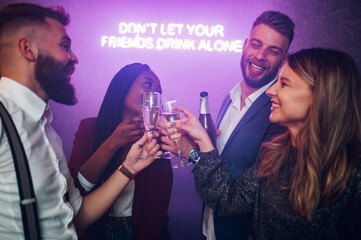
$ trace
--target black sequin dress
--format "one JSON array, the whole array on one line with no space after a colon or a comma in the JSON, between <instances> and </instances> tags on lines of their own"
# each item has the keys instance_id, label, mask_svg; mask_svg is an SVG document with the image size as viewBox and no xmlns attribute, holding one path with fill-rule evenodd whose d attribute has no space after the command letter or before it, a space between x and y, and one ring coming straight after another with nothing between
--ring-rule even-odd
<instances>
[{"instance_id":1,"label":"black sequin dress","mask_svg":"<svg viewBox=\"0 0 361 240\"><path fill-rule=\"evenodd\" d=\"M267 187L265 179L258 180L257 173L260 164L257 163L237 179L232 181L229 169L221 158L216 150L205 153L201 153L201 159L193 170L197 192L206 205L214 209L216 215L225 217L238 215L249 211L253 211L253 219L251 239L352 239L361 239L361 160L359 159L343 193L332 205L326 206L318 206L311 220L308 220L293 211L288 199L289 191L281 187L287 185L294 167L296 158L296 150L292 148L287 159L280 170L279 177L278 186L271 185Z\"/></svg>"}]
</instances>

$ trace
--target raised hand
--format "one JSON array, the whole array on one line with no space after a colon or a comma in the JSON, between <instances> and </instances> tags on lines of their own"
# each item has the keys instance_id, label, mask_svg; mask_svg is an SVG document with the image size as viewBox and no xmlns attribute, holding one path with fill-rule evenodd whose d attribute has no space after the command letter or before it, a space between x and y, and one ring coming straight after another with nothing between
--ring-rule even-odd
<instances>
[{"instance_id":1,"label":"raised hand","mask_svg":"<svg viewBox=\"0 0 361 240\"><path fill-rule=\"evenodd\" d=\"M173 140L169 138L169 134L167 130L163 127L160 131L161 137L160 139L162 143L160 145L162 150L165 151L171 152L172 154L177 155L177 147ZM188 153L192 150L190 149L195 149L197 145L187 134L183 134L181 138L181 149L182 157L184 158L188 158ZM162 126L163 122L159 125Z\"/></svg>"},{"instance_id":2,"label":"raised hand","mask_svg":"<svg viewBox=\"0 0 361 240\"><path fill-rule=\"evenodd\" d=\"M135 175L148 166L156 159L154 158L160 158L158 157L162 156L163 152L159 150L161 145L157 144L156 138L151 140L152 141L148 141L148 137L146 133L144 133L142 137L135 143L131 147L123 164L130 171ZM141 155L143 151L146 151L149 157L145 158L140 158Z\"/></svg>"},{"instance_id":3,"label":"raised hand","mask_svg":"<svg viewBox=\"0 0 361 240\"><path fill-rule=\"evenodd\" d=\"M127 119L120 123L114 131L109 138L109 140L119 148L127 146L132 144L142 137L142 136L145 131L145 130L142 118L138 117L134 117L131 119Z\"/></svg>"},{"instance_id":4,"label":"raised hand","mask_svg":"<svg viewBox=\"0 0 361 240\"><path fill-rule=\"evenodd\" d=\"M207 133L197 118L188 110L185 108L179 107L175 109L179 110L177 111L183 112L186 117L179 122L176 122L172 123L173 126L182 130L186 132L194 141L199 147L201 152L207 152L212 150L215 148L212 143L212 142Z\"/></svg>"}]
</instances>

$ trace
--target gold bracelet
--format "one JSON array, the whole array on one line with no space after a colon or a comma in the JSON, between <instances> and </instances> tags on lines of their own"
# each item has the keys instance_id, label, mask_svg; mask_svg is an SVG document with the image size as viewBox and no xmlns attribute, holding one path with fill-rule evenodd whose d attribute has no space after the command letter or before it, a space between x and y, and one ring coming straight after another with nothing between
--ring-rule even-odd
<instances>
[{"instance_id":1,"label":"gold bracelet","mask_svg":"<svg viewBox=\"0 0 361 240\"><path fill-rule=\"evenodd\" d=\"M118 169L118 170L131 180L134 180L135 179L135 175L132 173L122 164Z\"/></svg>"}]
</instances>

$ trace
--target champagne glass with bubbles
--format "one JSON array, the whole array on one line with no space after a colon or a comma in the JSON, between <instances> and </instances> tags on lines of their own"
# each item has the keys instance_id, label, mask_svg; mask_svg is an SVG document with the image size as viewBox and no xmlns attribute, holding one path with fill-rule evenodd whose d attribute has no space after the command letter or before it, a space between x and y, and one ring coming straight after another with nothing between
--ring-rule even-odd
<instances>
[{"instance_id":1,"label":"champagne glass with bubbles","mask_svg":"<svg viewBox=\"0 0 361 240\"><path fill-rule=\"evenodd\" d=\"M179 163L174 166L173 167L173 168L177 168L187 166L189 164L184 162L181 156L181 132L176 128L171 126L172 121L173 122L180 121L181 117L181 115L179 111L175 111L174 108L177 104L176 100L171 97L164 97L162 103L162 114L165 124L167 130L170 135L169 136L174 142L176 144L177 152L179 159Z\"/></svg>"},{"instance_id":2,"label":"champagne glass with bubbles","mask_svg":"<svg viewBox=\"0 0 361 240\"><path fill-rule=\"evenodd\" d=\"M143 95L143 100L142 109L144 125L148 136L148 142L152 141L154 131L156 128L161 106L161 97L160 93L156 92L145 92ZM141 158L145 158L149 156L141 156Z\"/></svg>"}]
</instances>

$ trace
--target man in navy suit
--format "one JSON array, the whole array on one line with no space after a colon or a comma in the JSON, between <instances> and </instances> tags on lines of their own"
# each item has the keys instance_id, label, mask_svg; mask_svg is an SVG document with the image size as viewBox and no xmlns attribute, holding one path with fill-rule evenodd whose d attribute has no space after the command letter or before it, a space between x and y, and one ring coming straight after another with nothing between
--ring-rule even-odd
<instances>
[{"instance_id":1,"label":"man in navy suit","mask_svg":"<svg viewBox=\"0 0 361 240\"><path fill-rule=\"evenodd\" d=\"M260 145L264 142L268 141L274 136L286 130L278 125L270 123L269 118L271 111L271 100L264 92L276 81L278 71L286 56L294 35L294 24L289 17L279 12L268 11L261 14L253 24L249 37L245 40L241 62L241 67L243 76L226 97L221 107L216 123L220 133L217 139L217 149L229 166L233 178L235 179L255 163ZM213 211L205 205L203 216L202 231L207 240L221 240L248 239L252 218L252 213L230 218L223 218L213 215ZM197 163L197 152L191 147L195 145L185 136L182 140L182 153L189 153L188 158L190 162ZM163 137L162 150L175 152L174 147L169 139Z\"/></svg>"},{"instance_id":2,"label":"man in navy suit","mask_svg":"<svg viewBox=\"0 0 361 240\"><path fill-rule=\"evenodd\" d=\"M216 128L222 130L217 139L217 148L222 158L229 165L233 178L237 178L241 174L253 165L257 157L258 151L261 144L284 130L282 127L270 123L269 119L271 104L270 98L264 92L273 84L276 79L278 71L284 60L294 35L294 24L289 17L279 12L268 11L261 14L256 20L253 25L249 36L245 41L243 49L243 54L241 58L241 66L243 77L230 92L226 97L221 107L216 123ZM203 233L209 240L216 239L220 240L225 239L248 239L249 232L252 219L252 213L246 214L231 218L226 218L214 216L212 211L206 205L203 216Z\"/></svg>"}]
</instances>

